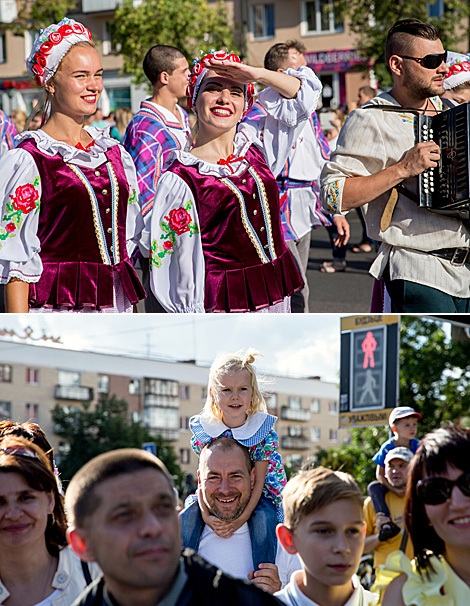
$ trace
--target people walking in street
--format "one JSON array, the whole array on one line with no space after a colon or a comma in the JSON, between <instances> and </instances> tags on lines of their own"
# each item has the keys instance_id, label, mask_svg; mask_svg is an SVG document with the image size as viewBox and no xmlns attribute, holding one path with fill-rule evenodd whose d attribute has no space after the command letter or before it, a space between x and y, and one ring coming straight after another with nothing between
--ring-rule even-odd
<instances>
[{"instance_id":1,"label":"people walking in street","mask_svg":"<svg viewBox=\"0 0 470 606\"><path fill-rule=\"evenodd\" d=\"M418 176L428 169L438 167L440 148L434 140L415 143L417 113L432 116L443 109L442 95L446 74L450 71L445 62L447 55L435 27L415 19L405 19L395 23L387 34L386 59L393 77L393 87L388 93L382 93L351 114L341 132L337 148L322 172L322 196L325 210L340 214L359 207L363 210L369 236L381 243L378 255L369 271L376 279L383 278L391 301L391 312L415 313L434 312L465 313L470 311L470 269L469 254L470 228L465 218L440 214L418 205Z\"/></svg>"},{"instance_id":2,"label":"people walking in street","mask_svg":"<svg viewBox=\"0 0 470 606\"><path fill-rule=\"evenodd\" d=\"M6 283L6 306L8 312L133 312L131 307L146 295L127 255L137 246L142 228L142 219L137 198L137 183L132 158L117 142L99 129L83 126L85 116L93 113L103 88L103 69L89 30L80 23L67 18L44 29L36 40L27 61L27 69L37 84L43 87L45 124L37 131L24 131L18 138L18 146L3 157L0 172L1 237L0 259L1 281Z\"/></svg>"},{"instance_id":3,"label":"people walking in street","mask_svg":"<svg viewBox=\"0 0 470 606\"><path fill-rule=\"evenodd\" d=\"M301 134L293 143L283 167L277 178L280 191L281 223L285 241L296 262L305 285L301 291L293 294L291 298L292 312L309 312L309 287L307 279L307 272L312 228L330 225L330 219L323 213L319 196L319 177L324 164L329 157L329 147L321 129L316 111L313 111ZM304 54L305 46L297 40L289 40L284 43L277 43L270 48L264 57L264 67L272 71L283 72L290 68L295 69L307 65ZM262 119L265 113L261 104L256 101L246 116L251 120ZM347 240L348 232L340 227L342 240ZM348 225L346 220L340 216L339 221Z\"/></svg>"},{"instance_id":4,"label":"people walking in street","mask_svg":"<svg viewBox=\"0 0 470 606\"><path fill-rule=\"evenodd\" d=\"M290 312L289 296L304 285L281 232L278 187L274 175L279 173L291 148L316 106L322 86L313 72L306 68L280 73L243 64L237 55L219 51L204 56L193 66L188 89L188 104L196 111L198 134L192 150L173 152L173 162L160 180L151 219L151 242L146 243L151 255L151 285L155 295L168 312ZM267 113L262 121L242 121L243 112L253 103L253 81L267 86L257 98Z\"/></svg>"},{"instance_id":5,"label":"people walking in street","mask_svg":"<svg viewBox=\"0 0 470 606\"><path fill-rule=\"evenodd\" d=\"M141 102L140 108L127 127L123 142L124 147L132 156L136 169L139 188L139 198L146 231L150 231L150 217L154 202L157 185L167 165L166 162L171 151L184 149L190 140L191 130L187 113L178 103L179 99L185 96L189 73L189 65L182 51L170 45L155 45L148 50L143 61L143 70L152 87L152 96ZM143 249L139 255L139 264L142 271L142 281L148 295L144 303L146 313L156 312L161 313L166 311L155 298L150 286L149 250Z\"/></svg>"}]
</instances>

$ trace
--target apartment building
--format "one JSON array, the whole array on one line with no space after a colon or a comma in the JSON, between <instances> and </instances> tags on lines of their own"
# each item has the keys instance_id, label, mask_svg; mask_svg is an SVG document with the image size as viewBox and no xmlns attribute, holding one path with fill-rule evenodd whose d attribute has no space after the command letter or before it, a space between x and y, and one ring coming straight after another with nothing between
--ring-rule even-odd
<instances>
[{"instance_id":1,"label":"apartment building","mask_svg":"<svg viewBox=\"0 0 470 606\"><path fill-rule=\"evenodd\" d=\"M357 98L357 89L363 85L377 86L371 63L360 55L356 39L345 22L335 14L333 0L225 0L228 16L232 23L247 62L256 65L262 65L265 53L272 44L293 38L301 40L307 48L306 56L308 65L318 74L323 84L323 106L327 108L341 107ZM100 103L105 114L121 106L130 106L134 112L138 110L141 100L148 95L147 87L135 87L130 76L121 74L122 62L119 50L113 42L110 27L116 9L123 0L79 0L74 11L68 15L83 22L92 32L97 43L104 70L105 92ZM36 32L26 32L24 37L14 37L11 32L0 30L0 108L7 112L19 107L29 109L32 101L37 95L37 89L32 87L25 71L24 58L29 54ZM17 15L16 0L0 0L0 24L12 22ZM438 0L429 6L430 16L439 17L445 10L444 0ZM215 5L216 0L208 0Z\"/></svg>"},{"instance_id":2,"label":"apartment building","mask_svg":"<svg viewBox=\"0 0 470 606\"><path fill-rule=\"evenodd\" d=\"M128 402L130 416L143 422L153 435L159 435L172 444L178 456L183 471L195 474L198 460L190 448L189 418L201 410L207 394L208 367L196 364L192 361L171 361L129 356L77 351L63 348L18 342L0 337L0 419L8 418L20 422L32 419L43 427L55 447L65 446L55 434L50 412L57 403L65 407L76 408L86 403L93 405L101 395L114 395ZM338 385L322 381L318 377L304 378L275 376L269 378L269 411L279 417L276 427L280 442L280 451L287 465L299 465L314 455L319 448L339 447L349 439L348 430L338 429Z\"/></svg>"}]
</instances>

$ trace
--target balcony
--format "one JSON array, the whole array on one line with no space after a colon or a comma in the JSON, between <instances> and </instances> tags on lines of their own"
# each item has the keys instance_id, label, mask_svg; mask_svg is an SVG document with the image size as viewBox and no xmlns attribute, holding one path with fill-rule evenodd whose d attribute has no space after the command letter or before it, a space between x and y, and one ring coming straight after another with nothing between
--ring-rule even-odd
<instances>
[{"instance_id":1,"label":"balcony","mask_svg":"<svg viewBox=\"0 0 470 606\"><path fill-rule=\"evenodd\" d=\"M57 385L55 386L54 395L55 399L62 400L88 401L92 401L94 397L93 389L89 387L79 386Z\"/></svg>"},{"instance_id":2,"label":"balcony","mask_svg":"<svg viewBox=\"0 0 470 606\"><path fill-rule=\"evenodd\" d=\"M179 399L178 397L163 395L146 394L144 397L144 408L157 407L162 408L166 408L179 409Z\"/></svg>"},{"instance_id":3,"label":"balcony","mask_svg":"<svg viewBox=\"0 0 470 606\"><path fill-rule=\"evenodd\" d=\"M293 409L289 407L283 406L285 407L281 407L281 419L285 420L300 421L309 421L311 417L310 411L302 409Z\"/></svg>"},{"instance_id":4,"label":"balcony","mask_svg":"<svg viewBox=\"0 0 470 606\"><path fill-rule=\"evenodd\" d=\"M304 437L282 436L281 439L281 446L283 449L300 450L307 450L311 447L311 441Z\"/></svg>"},{"instance_id":5,"label":"balcony","mask_svg":"<svg viewBox=\"0 0 470 606\"><path fill-rule=\"evenodd\" d=\"M82 0L82 13L101 12L106 12L113 11L122 4L122 0Z\"/></svg>"}]
</instances>

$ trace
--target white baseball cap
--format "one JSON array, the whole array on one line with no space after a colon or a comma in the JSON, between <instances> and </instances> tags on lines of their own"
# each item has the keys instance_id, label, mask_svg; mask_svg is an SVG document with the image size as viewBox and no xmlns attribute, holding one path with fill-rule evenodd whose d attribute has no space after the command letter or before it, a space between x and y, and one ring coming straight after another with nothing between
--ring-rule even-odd
<instances>
[{"instance_id":1,"label":"white baseball cap","mask_svg":"<svg viewBox=\"0 0 470 606\"><path fill-rule=\"evenodd\" d=\"M385 465L392 459L400 459L406 462L410 462L413 456L414 456L411 450L405 447L396 447L389 451L386 456L384 461Z\"/></svg>"},{"instance_id":2,"label":"white baseball cap","mask_svg":"<svg viewBox=\"0 0 470 606\"><path fill-rule=\"evenodd\" d=\"M389 423L390 427L394 425L396 420L401 419L408 417L415 417L419 419L417 420L422 420L422 415L414 410L412 407L406 406L403 406L394 408L389 417Z\"/></svg>"}]
</instances>

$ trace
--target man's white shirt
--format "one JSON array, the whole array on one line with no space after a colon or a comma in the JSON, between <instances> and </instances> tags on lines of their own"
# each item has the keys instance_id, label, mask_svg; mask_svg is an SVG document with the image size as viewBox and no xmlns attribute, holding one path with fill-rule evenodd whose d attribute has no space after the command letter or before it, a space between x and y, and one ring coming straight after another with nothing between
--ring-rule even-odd
<instances>
[{"instance_id":1,"label":"man's white shirt","mask_svg":"<svg viewBox=\"0 0 470 606\"><path fill-rule=\"evenodd\" d=\"M224 572L234 577L246 580L250 572L254 569L252 556L251 541L248 524L246 523L228 539L219 537L209 526L205 525L197 553ZM283 587L288 583L292 573L301 567L301 563L297 555L288 554L278 542L275 563L278 567L280 579Z\"/></svg>"}]
</instances>

